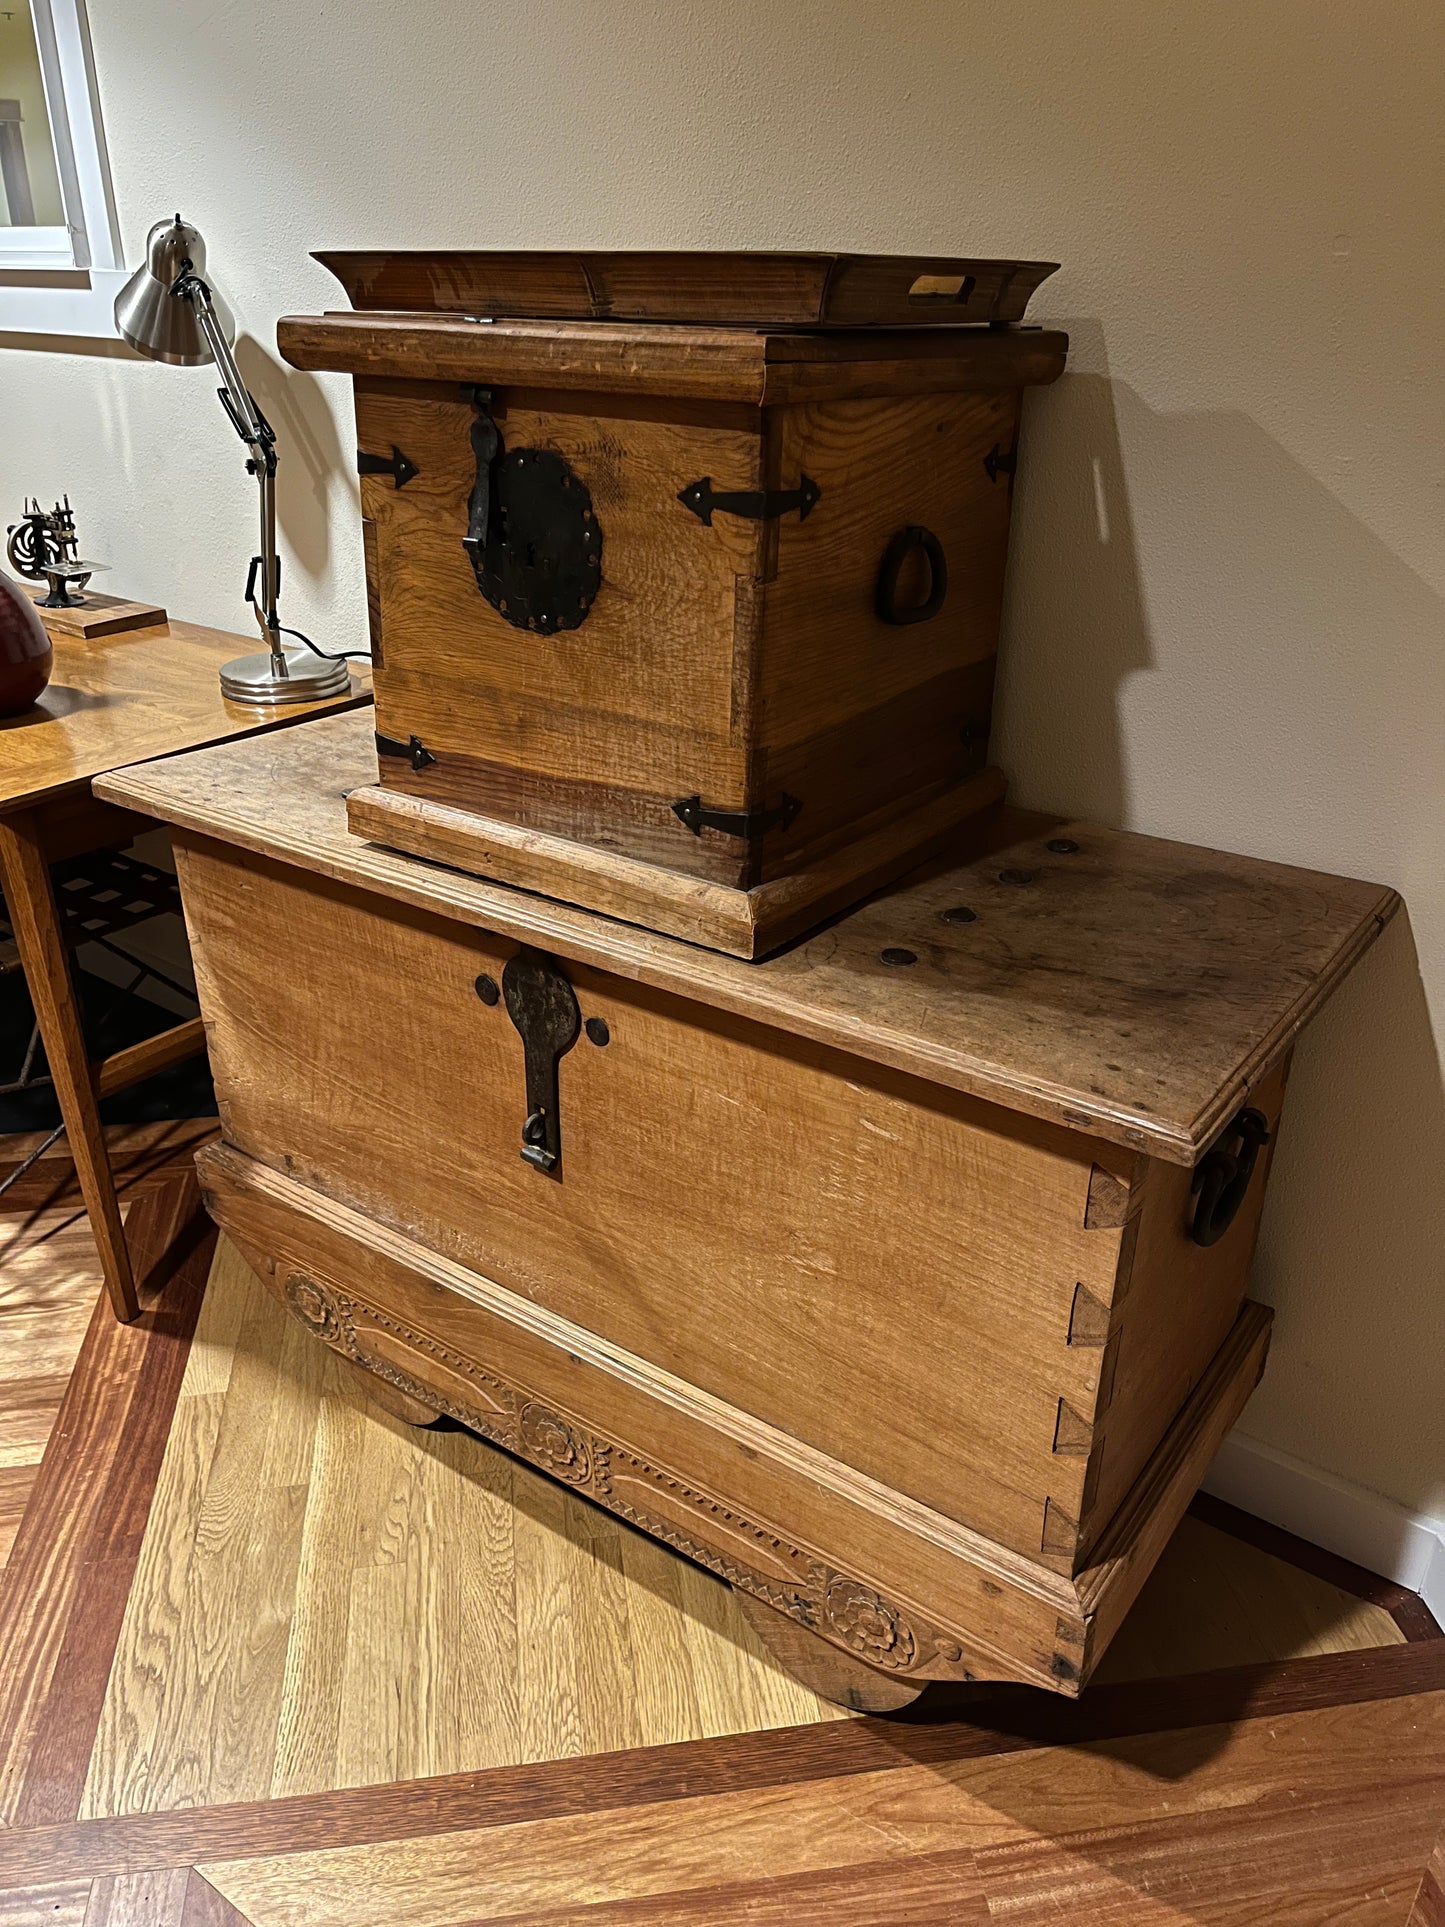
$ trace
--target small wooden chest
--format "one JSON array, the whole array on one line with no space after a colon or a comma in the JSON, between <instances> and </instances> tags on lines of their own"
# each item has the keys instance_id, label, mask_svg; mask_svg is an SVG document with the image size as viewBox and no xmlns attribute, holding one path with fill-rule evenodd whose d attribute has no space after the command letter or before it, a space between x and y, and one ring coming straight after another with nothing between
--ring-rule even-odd
<instances>
[{"instance_id":1,"label":"small wooden chest","mask_svg":"<svg viewBox=\"0 0 1445 1927\"><path fill-rule=\"evenodd\" d=\"M354 375L381 778L351 799L351 827L365 837L745 956L762 955L911 863L1004 788L986 759L1022 390L1061 373L1067 338L1015 324L1047 265L772 256L324 256L363 312L282 320L277 338L292 364Z\"/></svg>"},{"instance_id":2,"label":"small wooden chest","mask_svg":"<svg viewBox=\"0 0 1445 1927\"><path fill-rule=\"evenodd\" d=\"M938 860L780 957L755 965L382 850L348 834L341 797L370 770L370 719L348 716L300 726L285 739L210 749L102 779L102 796L172 823L225 1137L202 1164L211 1209L283 1303L414 1419L447 1412L730 1579L793 1670L855 1706L901 1705L929 1678L1009 1678L1079 1692L1259 1376L1270 1314L1243 1298L1294 1036L1397 907L1388 889L1017 812L975 826L971 851Z\"/></svg>"}]
</instances>

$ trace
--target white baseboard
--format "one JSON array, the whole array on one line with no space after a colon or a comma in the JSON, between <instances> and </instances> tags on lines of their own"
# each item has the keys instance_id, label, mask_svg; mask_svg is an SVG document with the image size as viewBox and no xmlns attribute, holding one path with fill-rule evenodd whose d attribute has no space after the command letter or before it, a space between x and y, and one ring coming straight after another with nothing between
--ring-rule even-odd
<instances>
[{"instance_id":1,"label":"white baseboard","mask_svg":"<svg viewBox=\"0 0 1445 1927\"><path fill-rule=\"evenodd\" d=\"M1437 1619L1445 1625L1445 1520L1412 1514L1381 1495L1351 1484L1246 1435L1235 1434L1226 1439L1203 1485L1208 1492L1420 1594Z\"/></svg>"}]
</instances>

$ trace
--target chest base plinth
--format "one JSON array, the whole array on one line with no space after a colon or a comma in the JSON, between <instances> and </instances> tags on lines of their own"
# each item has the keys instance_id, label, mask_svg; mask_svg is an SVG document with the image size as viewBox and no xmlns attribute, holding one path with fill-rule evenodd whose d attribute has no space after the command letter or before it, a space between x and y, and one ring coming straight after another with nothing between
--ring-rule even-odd
<instances>
[{"instance_id":1,"label":"chest base plinth","mask_svg":"<svg viewBox=\"0 0 1445 1927\"><path fill-rule=\"evenodd\" d=\"M572 839L526 828L519 824L374 784L352 791L346 802L350 831L378 844L480 877L522 888L739 957L759 959L934 853L965 823L998 808L1005 795L1005 778L991 767L928 801L891 818L858 839L753 887L732 886Z\"/></svg>"}]
</instances>

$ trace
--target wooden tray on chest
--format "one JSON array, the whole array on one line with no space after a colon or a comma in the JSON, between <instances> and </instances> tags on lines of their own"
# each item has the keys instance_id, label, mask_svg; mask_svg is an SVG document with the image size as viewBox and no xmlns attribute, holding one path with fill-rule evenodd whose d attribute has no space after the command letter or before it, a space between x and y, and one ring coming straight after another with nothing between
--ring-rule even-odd
<instances>
[{"instance_id":1,"label":"wooden tray on chest","mask_svg":"<svg viewBox=\"0 0 1445 1927\"><path fill-rule=\"evenodd\" d=\"M364 311L283 319L279 347L293 365L354 376L380 778L352 799L351 828L375 841L745 956L761 956L904 868L1003 793L986 752L1023 391L1063 370L1066 337L1013 324L1044 266L771 256L325 256ZM938 327L937 295L911 295L915 281L950 284L964 291Z\"/></svg>"},{"instance_id":2,"label":"wooden tray on chest","mask_svg":"<svg viewBox=\"0 0 1445 1927\"><path fill-rule=\"evenodd\" d=\"M373 847L348 834L341 798L368 770L367 720L342 718L289 731L285 745L212 750L105 778L102 795L173 824L225 1141L204 1163L211 1208L282 1302L414 1417L444 1410L723 1574L752 1601L789 1664L857 1705L900 1705L929 1678L1013 1677L1074 1694L1085 1682L1260 1373L1270 1314L1243 1299L1295 1036L1398 906L1388 889L1018 812L976 827L968 843L774 960L754 965ZM290 966L296 954L344 960L343 994L318 999Z\"/></svg>"},{"instance_id":3,"label":"wooden tray on chest","mask_svg":"<svg viewBox=\"0 0 1445 1927\"><path fill-rule=\"evenodd\" d=\"M1031 295L1058 264L949 257L747 252L574 252L540 251L325 251L315 257L341 280L354 309L422 311L475 315L655 322L695 322L773 328L912 327L966 323L1002 324L1021 320Z\"/></svg>"}]
</instances>

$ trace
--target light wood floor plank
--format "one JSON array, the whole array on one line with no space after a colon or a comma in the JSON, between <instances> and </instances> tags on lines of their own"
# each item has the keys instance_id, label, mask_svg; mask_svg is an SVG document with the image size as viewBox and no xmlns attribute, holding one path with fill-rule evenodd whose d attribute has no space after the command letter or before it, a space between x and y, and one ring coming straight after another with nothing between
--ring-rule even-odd
<instances>
[{"instance_id":1,"label":"light wood floor plank","mask_svg":"<svg viewBox=\"0 0 1445 1927\"><path fill-rule=\"evenodd\" d=\"M305 1512L270 1788L272 1798L337 1784L339 1735L344 1693L353 1572L352 1557L357 1536L360 1484L355 1474L363 1458L367 1418L357 1406L345 1398L329 1396L322 1403L315 1432L311 1482L313 1497Z\"/></svg>"}]
</instances>

